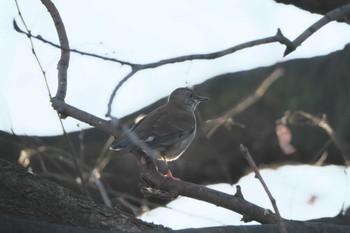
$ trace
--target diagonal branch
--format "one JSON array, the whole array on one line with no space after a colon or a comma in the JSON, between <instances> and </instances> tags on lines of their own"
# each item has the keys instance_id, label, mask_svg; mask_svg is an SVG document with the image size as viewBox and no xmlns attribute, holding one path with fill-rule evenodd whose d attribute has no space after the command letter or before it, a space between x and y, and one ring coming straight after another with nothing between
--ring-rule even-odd
<instances>
[{"instance_id":1,"label":"diagonal branch","mask_svg":"<svg viewBox=\"0 0 350 233\"><path fill-rule=\"evenodd\" d=\"M233 124L234 121L233 118L244 111L255 103L263 96L270 86L282 76L284 72L282 68L278 68L269 75L251 95L244 100L237 104L236 106L229 110L221 116L214 119L210 120L207 121L206 132L207 130L207 137L210 138L216 131L219 127L226 124L226 125Z\"/></svg>"},{"instance_id":2,"label":"diagonal branch","mask_svg":"<svg viewBox=\"0 0 350 233\"><path fill-rule=\"evenodd\" d=\"M20 28L15 20L13 20L13 27L17 32L25 35L28 37L33 38L47 44L51 45L51 46L59 49L68 51L74 53L95 58L113 62L119 63L123 65L136 66L139 64L124 61L119 59L113 58L111 58L88 52L86 52L76 49L65 49L58 44L55 43L44 38L40 35L33 35L32 33L25 31Z\"/></svg>"},{"instance_id":3,"label":"diagonal branch","mask_svg":"<svg viewBox=\"0 0 350 233\"><path fill-rule=\"evenodd\" d=\"M278 216L271 212L270 210L262 208L245 200L242 195L238 187L236 195L231 195L214 190L203 186L180 180L162 176L156 169L151 159L146 156L140 151L134 151L133 153L139 158L138 161L139 169L141 173L141 177L145 183L147 187L142 191L154 196L169 197L175 198L179 195L188 197L214 204L221 207L234 211L243 215L243 220L248 222L254 220L263 224L271 223L276 224L278 223Z\"/></svg>"},{"instance_id":4,"label":"diagonal branch","mask_svg":"<svg viewBox=\"0 0 350 233\"><path fill-rule=\"evenodd\" d=\"M307 39L318 30L328 23L332 21L340 20L344 18L345 16L350 14L350 3L335 9L331 11L326 14L319 20L311 26L308 28L301 34L292 42L292 46L287 46L286 51L285 49L284 56L285 56L291 53Z\"/></svg>"},{"instance_id":5,"label":"diagonal branch","mask_svg":"<svg viewBox=\"0 0 350 233\"><path fill-rule=\"evenodd\" d=\"M241 143L240 148L242 153L248 162L250 166L253 170L255 174L255 177L259 180L268 196L272 205L277 216L278 223L279 227L280 233L287 233L285 225L283 220L280 214L279 210L277 206L276 201L269 190L266 184L259 171L259 170L252 157L250 154L249 150L242 144Z\"/></svg>"}]
</instances>

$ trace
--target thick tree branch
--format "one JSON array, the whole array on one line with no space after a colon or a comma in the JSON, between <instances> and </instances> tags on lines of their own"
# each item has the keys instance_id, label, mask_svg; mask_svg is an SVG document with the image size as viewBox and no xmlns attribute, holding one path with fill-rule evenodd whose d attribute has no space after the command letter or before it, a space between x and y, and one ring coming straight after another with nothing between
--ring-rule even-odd
<instances>
[{"instance_id":1,"label":"thick tree branch","mask_svg":"<svg viewBox=\"0 0 350 233\"><path fill-rule=\"evenodd\" d=\"M239 192L235 195L231 195L210 189L204 186L191 183L184 181L171 178L165 177L158 172L150 158L145 156L142 151L132 151L139 158L138 161L139 169L141 173L141 178L146 182L143 191L146 195L175 198L179 195L193 198L199 200L205 201L230 210L234 211L243 215L243 220L248 222L253 220L265 224L269 223L278 224L278 217L268 209L265 209L247 201L243 198L241 192Z\"/></svg>"},{"instance_id":2,"label":"thick tree branch","mask_svg":"<svg viewBox=\"0 0 350 233\"><path fill-rule=\"evenodd\" d=\"M106 120L95 116L91 114L80 109L74 107L62 101L53 98L52 103L52 107L59 112L61 116L67 117L69 116L75 119L79 120L97 128L109 134L117 137L121 134L121 130L119 130L117 122L117 119L111 120Z\"/></svg>"},{"instance_id":3,"label":"thick tree branch","mask_svg":"<svg viewBox=\"0 0 350 233\"><path fill-rule=\"evenodd\" d=\"M124 232L128 231L137 232L141 231L145 232L156 231L170 232L170 230L156 225L145 223L115 208L109 208L105 206L86 199L82 196L76 194L65 188L30 173L25 170L6 161L0 159L0 226L0 233L14 232L101 232L96 229L117 232ZM300 233L313 232L343 233L348 232L350 227L345 225L333 225L334 223L339 224L345 224L340 222L336 222L332 219L328 219L326 224L318 220L315 222L285 221L288 232L296 232ZM253 232L279 232L278 227L274 224L267 224L255 226L239 226L192 229L178 231L183 233L188 232ZM239 202L243 198L238 196L233 200L227 200L233 202ZM233 197L230 195L226 196L220 196L225 199ZM76 226L86 227L87 229L82 229ZM88 229L95 229L94 231L88 231ZM166 182L172 181L168 178ZM333 224L328 223L333 220Z\"/></svg>"},{"instance_id":4,"label":"thick tree branch","mask_svg":"<svg viewBox=\"0 0 350 233\"><path fill-rule=\"evenodd\" d=\"M42 221L73 226L82 226L94 229L129 231L135 232L138 231L165 230L165 228L151 224L147 224L120 210L115 208L109 208L101 204L97 204L93 201L76 194L69 190L51 182L30 173L25 170L6 161L0 159L0 216L15 216L19 218Z\"/></svg>"},{"instance_id":5,"label":"thick tree branch","mask_svg":"<svg viewBox=\"0 0 350 233\"><path fill-rule=\"evenodd\" d=\"M61 58L58 65L58 74L59 80L64 80L58 83L59 88L60 92L56 94L56 98L64 100L66 94L67 78L67 71L69 60L69 53L62 51L61 54ZM83 191L88 198L90 195L84 178L80 164L78 161L77 154L73 145L65 129L60 117L60 121L64 136L68 145L70 148L71 154L73 158L73 161L81 179ZM54 21L57 29L62 31L60 38L60 42L62 43L62 46L68 46L69 47L67 37L64 28L63 24L60 24L61 20L60 16L57 10L54 5L50 2L46 2L50 8L50 14L54 15L55 19ZM32 49L32 51L36 59L44 78L45 82L49 95L50 99L52 99L51 92L47 82L46 75L44 71L38 56L37 55L32 41L32 37L28 36ZM21 19L24 25L26 30L26 34L31 35L31 33L27 26L23 16L20 9L18 2L15 0L16 6ZM14 27L17 31L19 29L14 20ZM59 113L57 111L58 115L59 117Z\"/></svg>"},{"instance_id":6,"label":"thick tree branch","mask_svg":"<svg viewBox=\"0 0 350 233\"><path fill-rule=\"evenodd\" d=\"M49 12L54 22L56 28L60 43L61 51L61 57L58 63L58 87L57 92L55 98L59 100L64 100L66 95L67 83L67 74L69 63L70 56L68 39L63 22L57 9L53 3L49 0L41 0L41 1L45 6Z\"/></svg>"},{"instance_id":7,"label":"thick tree branch","mask_svg":"<svg viewBox=\"0 0 350 233\"><path fill-rule=\"evenodd\" d=\"M311 26L308 28L301 34L292 42L293 46L287 46L286 51L285 49L284 56L285 56L291 53L307 39L318 30L328 23L332 21L340 20L350 14L350 3L348 4L343 6L335 9L331 11L326 14L319 20Z\"/></svg>"}]
</instances>

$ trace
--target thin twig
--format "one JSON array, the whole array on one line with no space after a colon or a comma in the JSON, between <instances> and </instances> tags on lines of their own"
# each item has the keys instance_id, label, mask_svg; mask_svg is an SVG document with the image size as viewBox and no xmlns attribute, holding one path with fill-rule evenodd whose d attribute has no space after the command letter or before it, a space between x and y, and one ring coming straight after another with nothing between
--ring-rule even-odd
<instances>
[{"instance_id":1,"label":"thin twig","mask_svg":"<svg viewBox=\"0 0 350 233\"><path fill-rule=\"evenodd\" d=\"M207 137L210 138L216 131L219 127L225 124L231 124L234 122L233 118L244 111L255 103L262 97L272 84L276 81L282 76L284 72L282 68L278 68L272 72L259 86L249 97L240 102L234 107L225 113L221 116L217 118L213 119L207 121Z\"/></svg>"},{"instance_id":2,"label":"thin twig","mask_svg":"<svg viewBox=\"0 0 350 233\"><path fill-rule=\"evenodd\" d=\"M104 145L99 154L97 157L94 167L94 170L98 172L98 173L102 173L104 169L109 162L112 156L112 154L110 150L109 149L110 145L112 144L115 139L113 136L110 136Z\"/></svg>"},{"instance_id":3,"label":"thin twig","mask_svg":"<svg viewBox=\"0 0 350 233\"><path fill-rule=\"evenodd\" d=\"M96 186L99 191L102 198L106 206L111 207L112 207L112 204L110 199L108 195L104 185L103 184L100 179L100 174L94 170L93 170L90 175L90 179L91 179L93 183L95 183Z\"/></svg>"},{"instance_id":4,"label":"thin twig","mask_svg":"<svg viewBox=\"0 0 350 233\"><path fill-rule=\"evenodd\" d=\"M107 107L108 108L107 112L105 116L107 117L111 117L112 106L114 98L117 92L122 85L138 71L138 69L134 69L134 67L130 72L130 73L125 76L118 84L113 90L110 96L109 101Z\"/></svg>"},{"instance_id":5,"label":"thin twig","mask_svg":"<svg viewBox=\"0 0 350 233\"><path fill-rule=\"evenodd\" d=\"M240 147L242 153L248 162L250 166L253 170L257 179L260 181L272 204L273 207L278 219L278 223L279 227L281 233L287 233L286 228L279 211L277 206L276 201L269 190L259 171L259 170L256 165L248 150L245 146L241 144Z\"/></svg>"},{"instance_id":6,"label":"thin twig","mask_svg":"<svg viewBox=\"0 0 350 233\"><path fill-rule=\"evenodd\" d=\"M79 50L77 49L66 49L60 46L60 45L50 41L44 38L40 35L34 35L27 31L25 31L20 28L15 20L13 20L13 26L15 30L19 33L26 35L28 37L33 38L47 44L51 45L51 46L56 48L85 56L91 57L108 61L119 63L123 65L127 65L131 66L131 67L140 65L141 64L133 63L114 58L112 58L96 54Z\"/></svg>"},{"instance_id":7,"label":"thin twig","mask_svg":"<svg viewBox=\"0 0 350 233\"><path fill-rule=\"evenodd\" d=\"M332 138L330 137L313 157L311 158L309 163L314 164L317 166L319 166L323 164L324 160L323 158L322 160L323 155L325 154L326 150L328 147L332 142ZM320 163L321 162L323 163Z\"/></svg>"}]
</instances>

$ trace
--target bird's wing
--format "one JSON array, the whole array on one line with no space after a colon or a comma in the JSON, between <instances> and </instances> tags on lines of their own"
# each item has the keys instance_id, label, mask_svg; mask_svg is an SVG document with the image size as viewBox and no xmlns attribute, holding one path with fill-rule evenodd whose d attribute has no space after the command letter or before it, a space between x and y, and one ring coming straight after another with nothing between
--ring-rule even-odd
<instances>
[{"instance_id":1,"label":"bird's wing","mask_svg":"<svg viewBox=\"0 0 350 233\"><path fill-rule=\"evenodd\" d=\"M115 150L119 150L125 148L131 144L131 140L128 135L127 133L124 133L114 141L112 145L111 144L110 149ZM144 117L132 126L129 130L131 132L147 117Z\"/></svg>"},{"instance_id":2,"label":"bird's wing","mask_svg":"<svg viewBox=\"0 0 350 233\"><path fill-rule=\"evenodd\" d=\"M135 124L130 130L136 134L140 140L145 142L150 148L155 149L166 147L177 143L183 140L192 134L196 127L195 123L195 119L193 113L182 109L175 109L173 112L171 107L170 109L168 104L161 107L155 110ZM112 149L117 148L124 148L130 145L131 141L127 134L123 134L113 145Z\"/></svg>"},{"instance_id":3,"label":"bird's wing","mask_svg":"<svg viewBox=\"0 0 350 233\"><path fill-rule=\"evenodd\" d=\"M181 141L191 135L195 129L195 120L193 114L188 112L176 112L176 113L169 111L159 111L156 118L153 117L148 119L148 117L145 118L142 125L149 127L147 130L143 129L143 132L148 132L147 135L142 133L142 132L138 133L140 139L145 141L151 148L155 149L164 147L175 144ZM149 120L153 122L148 122Z\"/></svg>"}]
</instances>

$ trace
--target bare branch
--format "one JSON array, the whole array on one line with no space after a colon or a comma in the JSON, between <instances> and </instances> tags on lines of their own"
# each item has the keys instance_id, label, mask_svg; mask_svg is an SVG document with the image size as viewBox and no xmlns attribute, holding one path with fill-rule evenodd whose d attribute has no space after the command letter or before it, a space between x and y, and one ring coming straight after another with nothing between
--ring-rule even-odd
<instances>
[{"instance_id":1,"label":"bare branch","mask_svg":"<svg viewBox=\"0 0 350 233\"><path fill-rule=\"evenodd\" d=\"M112 92L107 106L108 108L106 115L106 117L111 117L112 106L115 95L122 85L132 77L138 72L147 69L156 68L168 64L183 62L190 60L207 60L216 59L228 55L232 54L240 50L259 45L277 42L286 45L288 49L290 46L294 46L292 42L287 38L283 35L280 29L278 29L276 35L260 39L255 40L238 45L219 51L211 53L205 54L197 54L187 55L166 59L151 63L141 64L132 63L124 61L118 59L110 58L89 53L78 51L80 50L65 49L63 46L57 45L44 39L40 36L34 36L24 31L19 28L14 20L14 27L16 31L24 34L31 38L34 38L58 48L61 48L61 50L66 50L69 54L69 52L73 52L81 54L115 62L125 65L129 65L131 67L131 71L119 82ZM66 78L65 81L66 84Z\"/></svg>"},{"instance_id":2,"label":"bare branch","mask_svg":"<svg viewBox=\"0 0 350 233\"><path fill-rule=\"evenodd\" d=\"M275 212L277 216L278 221L279 229L281 233L287 233L285 225L283 220L279 212L279 210L277 206L276 201L269 190L258 169L253 159L248 150L245 146L241 144L240 147L242 153L248 162L250 166L253 170L255 174L255 177L259 180L268 196L271 202Z\"/></svg>"},{"instance_id":3,"label":"bare branch","mask_svg":"<svg viewBox=\"0 0 350 233\"><path fill-rule=\"evenodd\" d=\"M24 31L25 30L20 29L15 20L13 20L13 26L15 30L19 33L26 35L27 37L36 39L42 42L50 45L56 48L66 50L70 52L79 54L108 61L119 63L123 65L135 66L139 65L135 63L132 63L121 60L115 58L111 58L92 53L86 52L76 49L65 49L58 44L52 42L44 38L40 35L33 35L32 33Z\"/></svg>"},{"instance_id":4,"label":"bare branch","mask_svg":"<svg viewBox=\"0 0 350 233\"><path fill-rule=\"evenodd\" d=\"M54 22L59 39L61 48L61 57L58 63L58 86L56 96L51 100L55 99L59 101L64 101L66 95L67 85L67 74L69 63L70 56L68 39L63 22L57 9L53 3L49 0L41 0L43 4L49 12ZM73 161L80 177L82 183L82 187L85 195L90 196L86 182L79 162L78 161L78 156L73 145L64 128L63 127L64 136L69 147L72 153ZM62 116L60 112L57 111L60 116Z\"/></svg>"},{"instance_id":5,"label":"bare branch","mask_svg":"<svg viewBox=\"0 0 350 233\"><path fill-rule=\"evenodd\" d=\"M278 68L271 73L250 96L236 105L236 106L229 110L221 116L217 118L210 120L207 121L207 137L210 138L216 131L219 127L225 124L227 125L232 124L234 122L233 118L244 111L258 101L265 93L272 84L282 76L284 72L282 68Z\"/></svg>"},{"instance_id":6,"label":"bare branch","mask_svg":"<svg viewBox=\"0 0 350 233\"><path fill-rule=\"evenodd\" d=\"M236 52L247 48L252 47L259 45L271 43L278 42L287 46L287 48L293 45L291 41L283 35L280 29L278 29L276 35L264 38L251 41L234 46L223 50L211 53L205 54L198 54L186 55L167 59L161 60L157 62L145 64L141 65L133 66L132 72L131 72L125 77L121 80L113 91L108 104L108 111L106 116L109 116L111 111L111 107L114 97L116 93L122 85L136 73L139 71L152 68L156 68L163 65L177 63L186 61L191 60L210 60L219 58Z\"/></svg>"},{"instance_id":7,"label":"bare branch","mask_svg":"<svg viewBox=\"0 0 350 233\"><path fill-rule=\"evenodd\" d=\"M107 117L111 117L112 106L114 98L117 92L122 85L138 71L140 71L137 69L132 69L131 72L124 77L113 90L110 96L109 101L107 106L108 108L107 112L105 116Z\"/></svg>"},{"instance_id":8,"label":"bare branch","mask_svg":"<svg viewBox=\"0 0 350 233\"><path fill-rule=\"evenodd\" d=\"M56 110L60 112L61 116L67 117L68 116L86 123L99 129L109 134L117 137L121 134L121 130L118 129L116 119L112 120L106 120L95 116L89 113L74 107L62 101L53 98L52 103L52 107Z\"/></svg>"},{"instance_id":9,"label":"bare branch","mask_svg":"<svg viewBox=\"0 0 350 233\"><path fill-rule=\"evenodd\" d=\"M141 177L147 186L143 191L148 191L152 194L158 196L168 195L174 198L179 195L185 196L208 202L227 209L234 211L243 215L244 216L243 220L254 220L264 224L270 223L277 224L278 222L278 217L269 210L260 207L243 199L238 188L238 195L231 195L207 188L207 187L191 183L184 181L162 176L155 168L153 162L140 151L134 151L133 153L139 158L138 161L139 169L141 173ZM153 186L156 190L152 189Z\"/></svg>"},{"instance_id":10,"label":"bare branch","mask_svg":"<svg viewBox=\"0 0 350 233\"><path fill-rule=\"evenodd\" d=\"M105 205L109 207L112 207L112 204L110 199L105 188L105 187L100 179L100 174L94 170L93 170L90 175L90 179L91 179L93 183L95 183L96 186L100 193Z\"/></svg>"},{"instance_id":11,"label":"bare branch","mask_svg":"<svg viewBox=\"0 0 350 233\"><path fill-rule=\"evenodd\" d=\"M311 26L308 28L301 34L292 42L293 46L288 46L284 52L284 56L285 56L291 53L307 39L318 30L329 22L343 19L345 17L350 14L350 3L335 9L331 11L326 14L319 20Z\"/></svg>"},{"instance_id":12,"label":"bare branch","mask_svg":"<svg viewBox=\"0 0 350 233\"><path fill-rule=\"evenodd\" d=\"M69 146L75 167L82 181L82 185L83 191L86 195L86 196L90 197L88 189L79 163L78 162L77 154L73 146L72 142L67 134L61 119L59 119L60 121L64 136L68 145ZM61 55L61 59L59 63L59 70L58 75L60 80L66 80L67 75L67 71L69 60L69 54L62 52ZM32 51L43 75L44 79L49 95L50 99L52 99L51 92L48 85L46 75L44 71L38 56L37 56L31 36L28 36L32 49ZM51 2L47 2L48 6L52 8L49 12L59 19L55 20L55 25L59 25L60 20L61 20L57 10ZM22 22L26 30L25 34L32 35L28 28L19 7L17 0L15 0L16 6ZM68 46L68 40L65 42L66 36L63 26L62 36L60 36L60 41L62 42L62 46ZM64 99L65 96L66 82L62 81L63 89L64 91L59 94L57 94L59 99ZM16 30L20 30L18 26L14 20L14 27ZM60 63L64 64L62 69L60 67ZM56 26L56 28L61 28L62 31L62 27ZM65 66L66 63L67 68L64 68ZM58 85L60 88L60 81Z\"/></svg>"},{"instance_id":13,"label":"bare branch","mask_svg":"<svg viewBox=\"0 0 350 233\"><path fill-rule=\"evenodd\" d=\"M56 95L54 98L56 98L59 100L64 100L66 95L67 83L67 72L69 64L70 55L69 48L69 44L65 28L59 13L57 9L53 3L49 0L41 0L41 1L45 6L49 12L54 22L56 28L60 43L61 51L61 57L58 63L58 87Z\"/></svg>"}]
</instances>

